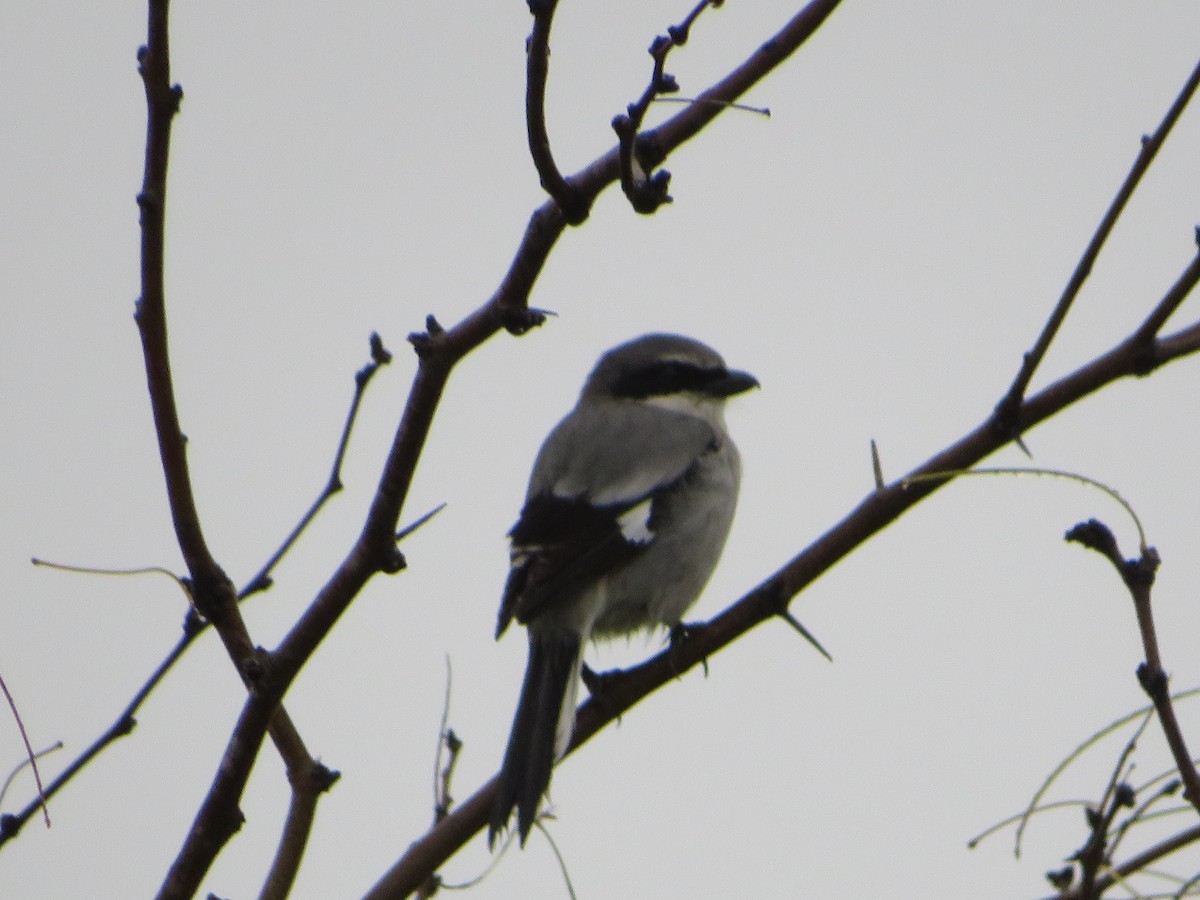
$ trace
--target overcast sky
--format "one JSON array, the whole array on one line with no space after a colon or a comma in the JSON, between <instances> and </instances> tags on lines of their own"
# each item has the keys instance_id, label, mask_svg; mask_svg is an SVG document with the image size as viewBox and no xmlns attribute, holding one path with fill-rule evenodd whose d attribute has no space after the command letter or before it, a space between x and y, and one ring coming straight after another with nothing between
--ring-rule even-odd
<instances>
[{"instance_id":1,"label":"overcast sky","mask_svg":"<svg viewBox=\"0 0 1200 900\"><path fill-rule=\"evenodd\" d=\"M764 385L729 410L746 476L726 556L692 616L710 618L839 520L872 489L869 440L877 440L886 477L897 477L982 421L1005 391L1127 169L1200 56L1200 6L1192 0L997 4L847 0L809 44L746 99L773 114L730 113L669 160L674 204L642 218L612 189L554 251L530 301L558 315L520 341L500 334L455 371L404 514L408 521L443 501L447 510L403 546L409 570L372 581L287 695L287 707L313 753L344 776L322 803L296 898L358 897L430 825L432 761L451 662L450 724L465 743L453 791L465 799L499 766L525 661L522 635L492 641L506 546L535 451L602 350L645 330L674 330L706 340ZM629 713L555 772L553 831L580 897L1036 897L1050 892L1042 876L1086 839L1078 808L1035 819L1018 862L1009 831L968 852L971 836L1023 807L1049 770L1089 734L1145 702L1133 674L1141 653L1128 596L1101 558L1061 540L1077 520L1104 518L1132 555L1137 533L1117 504L1097 491L1046 479L973 479L941 491L800 595L792 608L835 656L830 666L781 623L768 623ZM271 4L217 0L173 9L173 75L186 92L173 139L169 188L167 290L173 366L202 520L215 555L238 584L258 570L323 484L370 333L378 330L397 358L371 385L344 469L346 487L245 612L255 642L273 647L355 539L415 367L403 338L431 313L450 325L484 302L502 276L541 194L523 137L523 46L530 20L524 3ZM77 565L183 567L169 522L132 313L138 291L137 214L145 118L134 53L146 35L143 3L49 4L18 0L0 14L0 275L6 316L0 335L0 667L35 745L66 744L42 766L51 777L107 726L176 639L185 601L168 578L104 579L33 569L31 555ZM145 897L155 891L205 792L245 692L213 634L206 635L141 711L137 728L51 803L52 829L35 822L0 852L0 897ZM1196 479L1198 358L1105 390L1028 435L1035 465L1078 471L1114 486L1135 506L1164 561L1155 592L1165 660L1177 689L1200 685L1200 484ZM1200 211L1200 109L1190 109L1139 190L1034 385L1069 372L1127 335L1191 259ZM689 2L562 3L553 34L548 128L563 168L576 170L612 145L611 118L644 88L650 38L683 16ZM667 67L693 95L754 49L796 9L793 3L732 3L706 14ZM217 861L201 893L254 897L277 841L288 787L269 745L245 795L246 826ZM551 851L537 834L471 894L479 898L567 896ZM1099 797L1121 745L1109 740L1070 771L1052 799ZM595 649L593 667L624 666L660 649L658 636ZM1137 784L1168 766L1162 738L1152 725L1135 758ZM481 836L443 869L447 882L470 880L489 859ZM17 764L25 751L8 717L0 727L0 770ZM9 791L2 810L23 808L33 789L26 775ZM1180 712L1200 746L1195 704ZM1196 855L1164 867L1188 876ZM1030 464L1009 449L992 463ZM1194 299L1174 324L1197 317Z\"/></svg>"}]
</instances>

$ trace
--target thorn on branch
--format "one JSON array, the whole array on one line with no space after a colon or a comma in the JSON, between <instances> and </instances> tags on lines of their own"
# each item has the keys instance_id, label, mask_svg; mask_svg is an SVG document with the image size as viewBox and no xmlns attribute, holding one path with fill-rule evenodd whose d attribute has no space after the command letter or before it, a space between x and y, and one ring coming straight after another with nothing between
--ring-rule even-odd
<instances>
[{"instance_id":1,"label":"thorn on branch","mask_svg":"<svg viewBox=\"0 0 1200 900\"><path fill-rule=\"evenodd\" d=\"M766 602L771 607L773 614L781 618L800 635L829 662L833 661L831 656L815 636L793 616L790 610L790 598L781 581L775 579L766 590Z\"/></svg>"},{"instance_id":2,"label":"thorn on branch","mask_svg":"<svg viewBox=\"0 0 1200 900\"><path fill-rule=\"evenodd\" d=\"M428 522L445 508L447 504L442 502L418 518L417 520L401 529L395 536L396 543L405 539Z\"/></svg>"},{"instance_id":3,"label":"thorn on branch","mask_svg":"<svg viewBox=\"0 0 1200 900\"><path fill-rule=\"evenodd\" d=\"M875 490L883 490L885 483L881 462L876 441L872 438L870 441L870 448Z\"/></svg>"}]
</instances>

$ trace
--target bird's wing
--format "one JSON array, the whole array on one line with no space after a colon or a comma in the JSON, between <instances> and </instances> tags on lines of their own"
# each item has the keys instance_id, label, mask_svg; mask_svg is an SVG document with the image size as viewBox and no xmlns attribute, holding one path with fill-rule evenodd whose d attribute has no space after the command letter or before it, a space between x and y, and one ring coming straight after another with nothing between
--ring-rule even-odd
<instances>
[{"instance_id":1,"label":"bird's wing","mask_svg":"<svg viewBox=\"0 0 1200 900\"><path fill-rule=\"evenodd\" d=\"M645 552L654 539L654 500L659 493L682 478L698 457L714 446L717 436L705 421L629 403L574 411L550 434L537 458L522 515L512 530L512 565L501 605L496 633L498 637L513 618L525 623L552 607L573 599L605 573L623 565Z\"/></svg>"}]
</instances>

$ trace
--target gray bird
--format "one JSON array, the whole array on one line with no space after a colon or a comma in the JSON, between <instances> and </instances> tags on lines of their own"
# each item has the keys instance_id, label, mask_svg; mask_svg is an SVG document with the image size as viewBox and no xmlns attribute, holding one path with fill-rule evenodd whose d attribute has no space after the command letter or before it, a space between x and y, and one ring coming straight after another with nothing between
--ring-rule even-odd
<instances>
[{"instance_id":1,"label":"gray bird","mask_svg":"<svg viewBox=\"0 0 1200 900\"><path fill-rule=\"evenodd\" d=\"M677 335L649 333L605 352L587 379L575 408L550 432L537 455L520 518L511 531L511 566L498 615L497 639L514 618L527 627L529 651L523 686L495 793L489 829L489 846L508 823L514 806L523 846L551 777L552 767L567 749L572 735L583 646L588 639L623 635L659 626L676 628L711 576L730 531L740 483L740 457L725 428L724 401L759 384L752 375L727 368L721 356L703 343Z\"/></svg>"}]
</instances>

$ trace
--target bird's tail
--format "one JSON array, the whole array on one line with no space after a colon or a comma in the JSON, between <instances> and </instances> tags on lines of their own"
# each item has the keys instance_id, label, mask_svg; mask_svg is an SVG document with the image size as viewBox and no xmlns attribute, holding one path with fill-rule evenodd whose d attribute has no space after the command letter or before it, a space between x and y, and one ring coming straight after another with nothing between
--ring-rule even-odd
<instances>
[{"instance_id":1,"label":"bird's tail","mask_svg":"<svg viewBox=\"0 0 1200 900\"><path fill-rule=\"evenodd\" d=\"M533 824L541 798L549 786L553 764L566 750L573 728L582 645L580 636L563 632L540 633L536 628L529 631L529 656L523 685L508 744L497 782L489 828L489 847L493 845L496 835L507 827L512 810L516 807L520 840L523 845Z\"/></svg>"}]
</instances>

